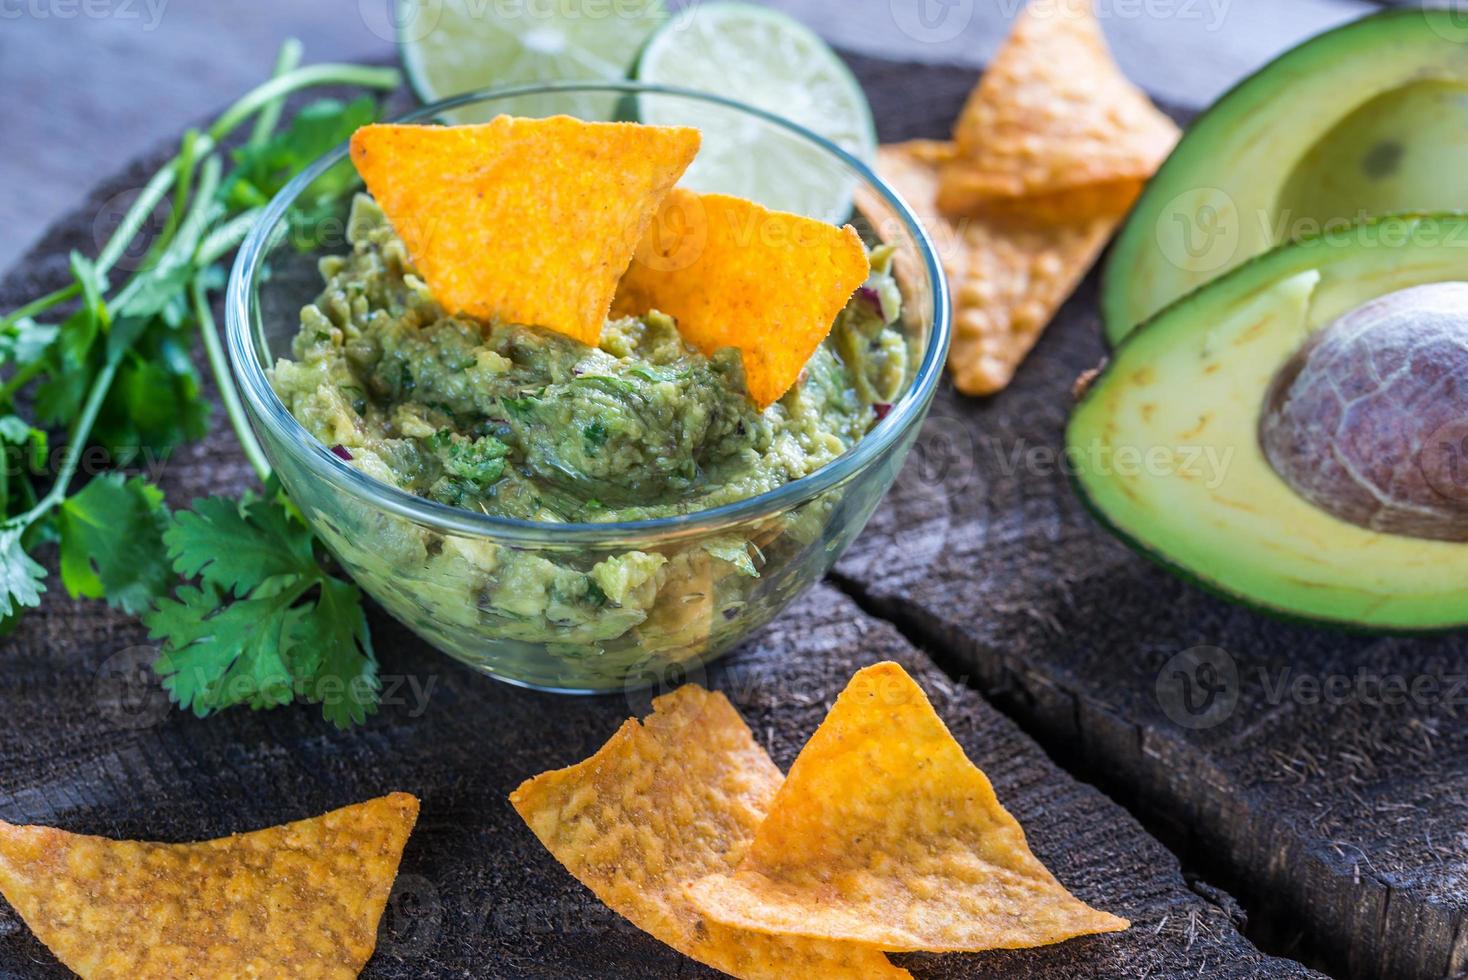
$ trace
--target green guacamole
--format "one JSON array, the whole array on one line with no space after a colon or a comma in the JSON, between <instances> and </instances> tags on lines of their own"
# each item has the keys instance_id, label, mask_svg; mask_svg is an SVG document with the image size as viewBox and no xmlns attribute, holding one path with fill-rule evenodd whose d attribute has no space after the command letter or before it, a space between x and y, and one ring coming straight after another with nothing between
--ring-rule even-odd
<instances>
[{"instance_id":1,"label":"green guacamole","mask_svg":"<svg viewBox=\"0 0 1468 980\"><path fill-rule=\"evenodd\" d=\"M360 469L385 482L433 500L491 515L547 522L598 522L649 519L700 511L760 494L815 471L855 445L899 392L907 373L906 343L894 327L900 298L883 253L875 258L872 277L845 310L795 386L776 404L761 413L747 397L740 354L731 347L707 357L682 341L673 320L661 314L608 320L597 348L536 327L447 316L436 304L376 205L359 196L348 225L352 253L321 260L326 286L316 303L303 309L292 360L277 363L271 380L288 408L310 432Z\"/></svg>"},{"instance_id":2,"label":"green guacamole","mask_svg":"<svg viewBox=\"0 0 1468 980\"><path fill-rule=\"evenodd\" d=\"M707 357L682 341L674 321L659 313L608 321L596 348L536 327L447 316L433 298L376 204L359 195L346 227L351 252L319 261L326 288L303 312L290 358L277 361L271 383L291 413L338 456L373 478L428 499L488 515L554 523L629 521L693 513L754 496L814 472L857 444L909 381L909 347L898 323L901 299L885 247L871 253L872 270L788 394L761 413L747 397L739 351L727 348ZM820 561L820 541L836 498L828 497L739 533L692 539L676 547L587 554L517 549L479 538L443 537L414 524L348 505L325 523L328 545L390 610L453 653L483 645L484 637L539 645L564 659L566 669L535 681L553 686L596 686L599 677L621 678L637 658L689 661L776 611L798 576L776 574L776 562Z\"/></svg>"}]
</instances>

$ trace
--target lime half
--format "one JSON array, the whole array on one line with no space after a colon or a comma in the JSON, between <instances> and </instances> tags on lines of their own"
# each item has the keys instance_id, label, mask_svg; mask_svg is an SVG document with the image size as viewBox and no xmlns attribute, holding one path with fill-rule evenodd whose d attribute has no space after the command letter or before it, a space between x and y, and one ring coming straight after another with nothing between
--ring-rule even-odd
<instances>
[{"instance_id":1,"label":"lime half","mask_svg":"<svg viewBox=\"0 0 1468 980\"><path fill-rule=\"evenodd\" d=\"M636 72L638 80L721 94L785 118L833 142L869 164L874 159L876 140L871 109L859 84L844 63L818 35L792 18L767 8L736 2L714 2L693 6L679 13L652 37L639 60ZM839 223L849 215L854 181L815 145L731 110L647 93L639 98L639 118L646 123L693 125L704 130L703 146L681 183L693 190L735 194L774 208Z\"/></svg>"},{"instance_id":2,"label":"lime half","mask_svg":"<svg viewBox=\"0 0 1468 980\"><path fill-rule=\"evenodd\" d=\"M415 93L426 103L483 88L549 82L620 80L627 77L646 39L667 20L662 0L396 0L395 23L404 68ZM563 113L590 120L613 119L619 99L605 93L569 93L534 94L487 107L473 107L445 114L452 123L480 122L500 113L537 117Z\"/></svg>"}]
</instances>

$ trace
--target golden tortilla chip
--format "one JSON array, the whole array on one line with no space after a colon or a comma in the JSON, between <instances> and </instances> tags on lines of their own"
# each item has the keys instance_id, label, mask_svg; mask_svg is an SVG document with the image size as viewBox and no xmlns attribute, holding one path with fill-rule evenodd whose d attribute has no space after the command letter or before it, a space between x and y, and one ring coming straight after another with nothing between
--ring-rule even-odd
<instances>
[{"instance_id":1,"label":"golden tortilla chip","mask_svg":"<svg viewBox=\"0 0 1468 980\"><path fill-rule=\"evenodd\" d=\"M617 315L640 315L654 308L677 319L680 335L706 354L728 346L742 352L749 394L761 409L779 399L798 378L808 359L828 334L838 313L870 272L866 250L852 226L840 228L803 216L769 210L743 199L717 194L699 194L680 188L669 194L621 283L613 309Z\"/></svg>"},{"instance_id":2,"label":"golden tortilla chip","mask_svg":"<svg viewBox=\"0 0 1468 980\"><path fill-rule=\"evenodd\" d=\"M460 126L370 125L357 130L351 140L351 158L439 303L450 313L542 326L595 346L619 280L657 207L694 157L700 145L700 132L691 128L587 122L564 116L540 119L500 116L485 124Z\"/></svg>"},{"instance_id":3,"label":"golden tortilla chip","mask_svg":"<svg viewBox=\"0 0 1468 980\"><path fill-rule=\"evenodd\" d=\"M736 872L705 877L690 888L695 904L711 919L736 928L861 943L887 950L971 951L1044 945L1083 935L1129 928L1127 921L1093 909L1073 897L1030 852L1022 828L998 802L987 778L970 762L914 681L895 663L883 663L859 671L800 754Z\"/></svg>"},{"instance_id":4,"label":"golden tortilla chip","mask_svg":"<svg viewBox=\"0 0 1468 980\"><path fill-rule=\"evenodd\" d=\"M1110 54L1089 0L1031 0L968 100L955 127L957 154L944 168L938 203L948 212L967 211L985 198L1043 195L1091 185L1091 193L1070 202L1070 214L1088 206L1102 213L1125 211L1141 182L1150 176L1176 143L1180 131L1119 69Z\"/></svg>"},{"instance_id":5,"label":"golden tortilla chip","mask_svg":"<svg viewBox=\"0 0 1468 980\"><path fill-rule=\"evenodd\" d=\"M629 719L594 756L577 765L529 779L511 795L511 803L550 852L604 903L647 933L692 958L737 977L764 980L800 978L911 978L875 950L827 941L780 937L724 927L704 919L686 897L687 884L705 875L731 870L743 855L781 781L780 773L725 697L690 684L653 701L653 712L642 725Z\"/></svg>"},{"instance_id":6,"label":"golden tortilla chip","mask_svg":"<svg viewBox=\"0 0 1468 980\"><path fill-rule=\"evenodd\" d=\"M916 141L880 147L877 169L917 213L933 240L949 282L954 304L954 331L947 363L959 391L976 396L1003 390L1064 300L1074 291L1098 256L1121 215L1094 215L1064 222L1051 215L1032 217L1016 202L1008 208L992 206L958 217L948 216L937 207L938 166L955 152L952 144Z\"/></svg>"},{"instance_id":7,"label":"golden tortilla chip","mask_svg":"<svg viewBox=\"0 0 1468 980\"><path fill-rule=\"evenodd\" d=\"M0 891L57 959L86 980L159 980L252 977L355 978L375 949L378 924L393 884L403 849L418 814L418 801L408 794L396 793L307 820L196 844L157 844L73 834L51 828L0 823Z\"/></svg>"}]
</instances>

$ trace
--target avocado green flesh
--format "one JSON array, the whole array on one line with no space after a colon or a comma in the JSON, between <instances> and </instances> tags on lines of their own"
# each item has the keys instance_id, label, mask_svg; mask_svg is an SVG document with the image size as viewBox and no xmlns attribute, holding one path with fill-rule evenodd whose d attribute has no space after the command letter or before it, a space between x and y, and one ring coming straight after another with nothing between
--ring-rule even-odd
<instances>
[{"instance_id":1,"label":"avocado green flesh","mask_svg":"<svg viewBox=\"0 0 1468 980\"><path fill-rule=\"evenodd\" d=\"M1153 558L1223 594L1277 613L1374 629L1408 630L1440 628L1468 623L1468 545L1367 530L1334 517L1297 495L1271 468L1258 442L1259 416L1274 375L1311 333L1372 297L1423 283L1468 279L1468 218L1408 218L1356 226L1346 238L1320 238L1272 251L1176 304L1128 338L1078 406L1066 434L1078 486L1090 505L1113 529Z\"/></svg>"},{"instance_id":2,"label":"avocado green flesh","mask_svg":"<svg viewBox=\"0 0 1468 980\"><path fill-rule=\"evenodd\" d=\"M1115 245L1106 268L1102 302L1108 340L1115 345L1139 323L1220 274L1273 247L1371 214L1468 208L1468 77L1468 28L1448 10L1398 10L1372 16L1319 36L1292 50L1233 89L1197 120L1141 196Z\"/></svg>"},{"instance_id":3,"label":"avocado green flesh","mask_svg":"<svg viewBox=\"0 0 1468 980\"><path fill-rule=\"evenodd\" d=\"M1425 81L1402 86L1370 100L1343 119L1305 153L1286 182L1275 206L1276 232L1322 229L1334 223L1353 222L1368 215L1403 210L1408 207L1447 208L1468 206L1468 83Z\"/></svg>"}]
</instances>

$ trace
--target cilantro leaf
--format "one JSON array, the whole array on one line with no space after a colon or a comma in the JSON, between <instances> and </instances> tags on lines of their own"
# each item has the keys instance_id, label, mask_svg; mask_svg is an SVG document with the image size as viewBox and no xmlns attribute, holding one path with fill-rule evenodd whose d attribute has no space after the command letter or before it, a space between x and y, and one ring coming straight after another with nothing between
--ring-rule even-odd
<instances>
[{"instance_id":1,"label":"cilantro leaf","mask_svg":"<svg viewBox=\"0 0 1468 980\"><path fill-rule=\"evenodd\" d=\"M360 127L376 120L377 104L371 96L364 96L347 103L329 98L316 100L302 107L286 128L261 144L243 146L235 155L239 182L249 185L228 188L236 201L249 206L265 203L302 169L349 138ZM339 195L355 182L355 172L347 160L320 176L302 196L307 200Z\"/></svg>"},{"instance_id":2,"label":"cilantro leaf","mask_svg":"<svg viewBox=\"0 0 1468 980\"><path fill-rule=\"evenodd\" d=\"M0 618L8 618L24 607L39 606L41 593L45 591L44 579L46 574L45 569L26 554L22 544L22 531L17 528L0 529Z\"/></svg>"},{"instance_id":3,"label":"cilantro leaf","mask_svg":"<svg viewBox=\"0 0 1468 980\"><path fill-rule=\"evenodd\" d=\"M250 495L239 501L216 497L196 501L192 511L176 514L163 536L176 571L201 584L181 586L174 598L162 600L144 620L153 638L164 642L164 650L155 667L175 701L201 715L242 703L258 709L285 704L297 698L321 705L324 718L343 728L363 721L375 710L380 683L358 587L329 575L316 560L312 532L291 511L272 483L272 494L263 498Z\"/></svg>"},{"instance_id":4,"label":"cilantro leaf","mask_svg":"<svg viewBox=\"0 0 1468 980\"><path fill-rule=\"evenodd\" d=\"M0 416L0 442L23 450L31 470L38 472L45 467L49 443L47 432L34 427L24 419L14 414ZM11 475L13 454L7 451L4 455L5 462L4 476Z\"/></svg>"},{"instance_id":5,"label":"cilantro leaf","mask_svg":"<svg viewBox=\"0 0 1468 980\"><path fill-rule=\"evenodd\" d=\"M375 710L380 683L360 594L356 586L332 577L323 577L319 599L310 613L299 616L293 624L292 664L297 676L308 678L302 692L307 701L321 704L324 717L341 729L362 723Z\"/></svg>"},{"instance_id":6,"label":"cilantro leaf","mask_svg":"<svg viewBox=\"0 0 1468 980\"><path fill-rule=\"evenodd\" d=\"M0 363L14 363L26 366L39 359L59 335L58 326L37 323L34 319L26 317L18 320L0 331Z\"/></svg>"},{"instance_id":7,"label":"cilantro leaf","mask_svg":"<svg viewBox=\"0 0 1468 980\"><path fill-rule=\"evenodd\" d=\"M226 707L244 703L256 708L288 704L294 696L292 677L285 663L285 650L288 643L289 608L296 596L289 592L221 604L222 596L211 587L186 586L178 590L177 599L163 599L144 619L152 638L166 641L165 649L153 666L175 703L201 717Z\"/></svg>"},{"instance_id":8,"label":"cilantro leaf","mask_svg":"<svg viewBox=\"0 0 1468 980\"><path fill-rule=\"evenodd\" d=\"M156 598L166 594L174 579L163 537L169 523L162 491L138 477L124 481L122 474L108 474L92 480L82 490L65 501L59 511L61 575L71 597L105 598L108 604L135 616L151 608Z\"/></svg>"},{"instance_id":9,"label":"cilantro leaf","mask_svg":"<svg viewBox=\"0 0 1468 980\"><path fill-rule=\"evenodd\" d=\"M193 510L178 513L165 536L175 569L186 578L200 577L208 584L242 597L276 576L312 577L321 573L312 553L312 535L306 527L291 520L283 509L269 501L251 496L239 501L216 497L194 501Z\"/></svg>"}]
</instances>

